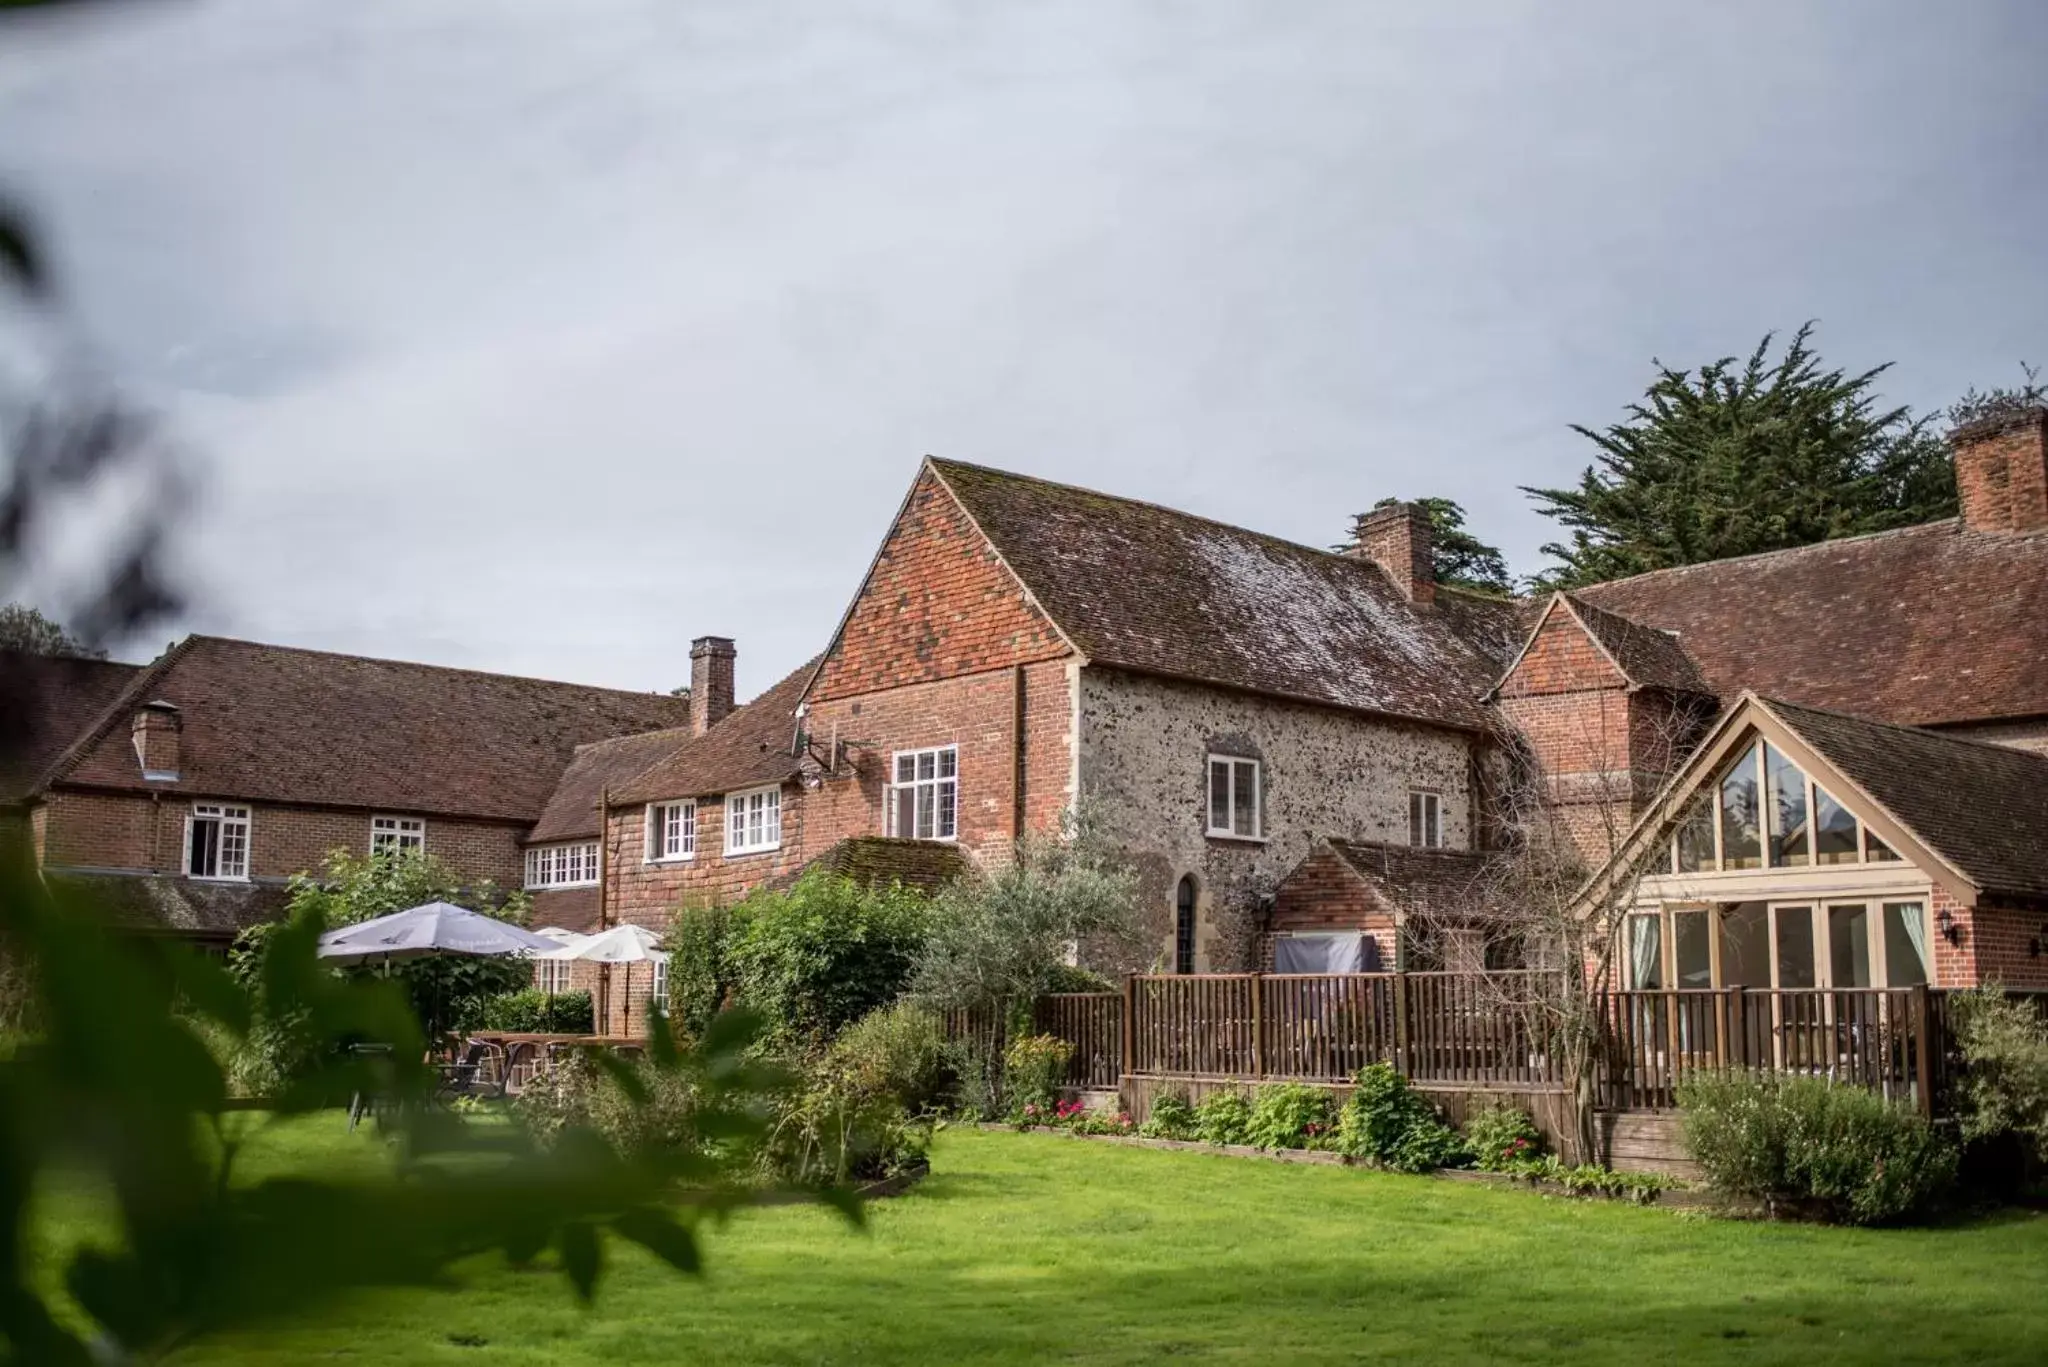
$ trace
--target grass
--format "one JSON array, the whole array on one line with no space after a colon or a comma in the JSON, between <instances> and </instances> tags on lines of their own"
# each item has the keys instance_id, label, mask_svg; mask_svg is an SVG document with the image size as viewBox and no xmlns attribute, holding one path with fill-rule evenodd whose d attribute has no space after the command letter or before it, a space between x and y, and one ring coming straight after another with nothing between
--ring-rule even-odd
<instances>
[{"instance_id":1,"label":"grass","mask_svg":"<svg viewBox=\"0 0 2048 1367\"><path fill-rule=\"evenodd\" d=\"M616 1245L595 1309L580 1309L557 1273L479 1262L456 1290L365 1293L314 1325L249 1332L187 1351L178 1363L384 1362L473 1364L1123 1362L1169 1358L1224 1362L1350 1362L1364 1360L1641 1362L1673 1358L1750 1363L1883 1360L2039 1363L2048 1353L2048 1218L2020 1213L1939 1230L1865 1231L1724 1222L1617 1204L1577 1202L1427 1179L1091 1144L1055 1136L949 1131L940 1137L933 1176L910 1196L873 1205L866 1234L812 1207L751 1211L708 1239L708 1276L684 1280L633 1249ZM255 1171L375 1161L375 1144L325 1115L284 1129L253 1156ZM90 1226L77 1211L45 1222L47 1241L70 1242Z\"/></svg>"}]
</instances>

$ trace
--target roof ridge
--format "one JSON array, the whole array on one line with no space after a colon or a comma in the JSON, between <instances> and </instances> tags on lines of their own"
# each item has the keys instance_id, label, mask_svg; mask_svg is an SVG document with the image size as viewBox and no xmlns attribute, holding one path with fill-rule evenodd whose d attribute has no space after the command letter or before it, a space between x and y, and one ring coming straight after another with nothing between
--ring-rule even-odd
<instances>
[{"instance_id":1,"label":"roof ridge","mask_svg":"<svg viewBox=\"0 0 2048 1367\"><path fill-rule=\"evenodd\" d=\"M951 458L928 456L927 460L937 467L950 467L994 475L1007 479L1104 499L1147 509L1255 538L1292 550L1303 551L1367 571L1380 572L1376 562L1329 549L1291 540L1285 537L1149 500L1111 493L1090 487Z\"/></svg>"},{"instance_id":2,"label":"roof ridge","mask_svg":"<svg viewBox=\"0 0 2048 1367\"><path fill-rule=\"evenodd\" d=\"M186 636L186 642L206 641L270 652L284 652L474 677L614 694L635 698L663 698L673 696L654 690L639 690L497 671L294 645L284 645L235 637L195 633Z\"/></svg>"},{"instance_id":3,"label":"roof ridge","mask_svg":"<svg viewBox=\"0 0 2048 1367\"><path fill-rule=\"evenodd\" d=\"M1953 516L1903 526L1830 538L1814 542L1681 565L1669 566L1618 578L1594 582L1556 591L1574 594L1634 583L1661 575L1676 575L1723 566L1803 553L1827 547L1923 532L1946 526L1959 531L1963 529L1960 516Z\"/></svg>"}]
</instances>

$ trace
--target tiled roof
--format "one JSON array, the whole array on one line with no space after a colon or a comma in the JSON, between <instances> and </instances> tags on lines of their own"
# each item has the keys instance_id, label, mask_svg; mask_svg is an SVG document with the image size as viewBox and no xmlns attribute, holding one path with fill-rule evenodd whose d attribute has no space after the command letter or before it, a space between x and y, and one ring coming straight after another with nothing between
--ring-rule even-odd
<instances>
[{"instance_id":1,"label":"tiled roof","mask_svg":"<svg viewBox=\"0 0 2048 1367\"><path fill-rule=\"evenodd\" d=\"M541 842L594 838L600 833L598 803L607 790L615 797L646 770L671 756L692 737L686 725L578 746L527 841Z\"/></svg>"},{"instance_id":2,"label":"tiled roof","mask_svg":"<svg viewBox=\"0 0 2048 1367\"><path fill-rule=\"evenodd\" d=\"M1503 597L1440 584L1435 591L1435 612L1454 633L1485 660L1489 674L1496 676L1507 668L1540 618L1543 603L1541 599Z\"/></svg>"},{"instance_id":3,"label":"tiled roof","mask_svg":"<svg viewBox=\"0 0 2048 1367\"><path fill-rule=\"evenodd\" d=\"M102 717L110 705L141 671L139 666L106 661L0 651L0 802L17 800L33 793L43 775L78 737Z\"/></svg>"},{"instance_id":4,"label":"tiled roof","mask_svg":"<svg viewBox=\"0 0 2048 1367\"><path fill-rule=\"evenodd\" d=\"M1994 894L2037 898L2048 897L2048 756L1911 727L1881 723L1769 699L1759 700L1771 713L1981 889Z\"/></svg>"},{"instance_id":5,"label":"tiled roof","mask_svg":"<svg viewBox=\"0 0 2048 1367\"><path fill-rule=\"evenodd\" d=\"M1572 611L1633 686L1694 693L1710 692L1703 677L1678 640L1669 632L1642 625L1566 593Z\"/></svg>"},{"instance_id":6,"label":"tiled roof","mask_svg":"<svg viewBox=\"0 0 2048 1367\"><path fill-rule=\"evenodd\" d=\"M1746 689L1816 707L1917 725L2048 714L2048 534L1994 535L1970 530L1954 519L1886 532L1652 573L1575 590L1573 596L1644 626L1673 631L1714 692L1728 698Z\"/></svg>"},{"instance_id":7,"label":"tiled roof","mask_svg":"<svg viewBox=\"0 0 2048 1367\"><path fill-rule=\"evenodd\" d=\"M192 935L228 938L256 924L281 919L290 898L289 887L278 882L204 882L175 877L121 873L52 872L45 878L59 898L84 897L98 914L124 929L173 931Z\"/></svg>"},{"instance_id":8,"label":"tiled roof","mask_svg":"<svg viewBox=\"0 0 2048 1367\"><path fill-rule=\"evenodd\" d=\"M101 723L60 760L52 780L131 790L149 789L256 801L359 807L529 821L539 816L577 744L674 725L687 718L687 699L206 637L190 636L135 678ZM128 714L141 702L161 698L178 706L182 722L180 780L144 785L128 733Z\"/></svg>"},{"instance_id":9,"label":"tiled roof","mask_svg":"<svg viewBox=\"0 0 2048 1367\"><path fill-rule=\"evenodd\" d=\"M1404 845L1334 840L1325 843L1376 890L1390 911L1448 917L1481 915L1494 909L1498 883L1488 877L1493 862L1485 855L1470 851L1420 849Z\"/></svg>"},{"instance_id":10,"label":"tiled roof","mask_svg":"<svg viewBox=\"0 0 2048 1367\"><path fill-rule=\"evenodd\" d=\"M1036 600L1090 662L1353 709L1474 728L1485 725L1478 700L1491 681L1488 662L1442 614L1410 605L1374 564L1152 505L954 461L933 459L931 465Z\"/></svg>"},{"instance_id":11,"label":"tiled roof","mask_svg":"<svg viewBox=\"0 0 2048 1367\"><path fill-rule=\"evenodd\" d=\"M929 895L972 870L971 863L955 844L869 836L842 839L781 882L792 883L803 874L819 869L867 886L903 885Z\"/></svg>"},{"instance_id":12,"label":"tiled roof","mask_svg":"<svg viewBox=\"0 0 2048 1367\"><path fill-rule=\"evenodd\" d=\"M795 710L818 663L815 657L753 700L735 710L701 736L685 736L666 757L657 760L613 793L614 801L627 804L724 793L788 779L799 771L792 749L795 727Z\"/></svg>"}]
</instances>

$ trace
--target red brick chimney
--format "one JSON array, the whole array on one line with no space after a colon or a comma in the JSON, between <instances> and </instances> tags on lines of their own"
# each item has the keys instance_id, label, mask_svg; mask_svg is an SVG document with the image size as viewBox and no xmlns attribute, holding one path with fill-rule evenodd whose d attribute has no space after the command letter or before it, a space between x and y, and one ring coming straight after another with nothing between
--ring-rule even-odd
<instances>
[{"instance_id":1,"label":"red brick chimney","mask_svg":"<svg viewBox=\"0 0 2048 1367\"><path fill-rule=\"evenodd\" d=\"M1970 530L2008 534L2048 530L2048 408L2031 406L1987 417L1954 430L1951 439L1962 521Z\"/></svg>"},{"instance_id":2,"label":"red brick chimney","mask_svg":"<svg viewBox=\"0 0 2048 1367\"><path fill-rule=\"evenodd\" d=\"M1433 604L1435 585L1433 562L1433 528L1425 508L1413 503L1394 502L1357 516L1355 523L1355 545L1346 553L1375 562L1408 600L1424 607Z\"/></svg>"},{"instance_id":3,"label":"red brick chimney","mask_svg":"<svg viewBox=\"0 0 2048 1367\"><path fill-rule=\"evenodd\" d=\"M733 710L734 702L736 646L732 639L706 635L693 641L690 654L691 664L690 718L693 734L702 735Z\"/></svg>"},{"instance_id":4,"label":"red brick chimney","mask_svg":"<svg viewBox=\"0 0 2048 1367\"><path fill-rule=\"evenodd\" d=\"M178 708L168 701L156 700L144 704L134 715L131 725L131 737L145 780L173 781L180 777L182 719Z\"/></svg>"}]
</instances>

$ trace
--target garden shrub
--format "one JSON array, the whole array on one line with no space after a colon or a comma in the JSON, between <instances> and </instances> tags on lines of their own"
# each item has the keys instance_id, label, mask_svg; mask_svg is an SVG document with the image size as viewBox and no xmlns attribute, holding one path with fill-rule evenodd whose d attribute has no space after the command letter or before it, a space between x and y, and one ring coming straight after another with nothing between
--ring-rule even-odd
<instances>
[{"instance_id":1,"label":"garden shrub","mask_svg":"<svg viewBox=\"0 0 2048 1367\"><path fill-rule=\"evenodd\" d=\"M1049 1116L1053 1113L1073 1051L1071 1043L1050 1035L1022 1035L1011 1042L1005 1054L1004 1091L1011 1113L1020 1116L1033 1113Z\"/></svg>"},{"instance_id":2,"label":"garden shrub","mask_svg":"<svg viewBox=\"0 0 2048 1367\"><path fill-rule=\"evenodd\" d=\"M1949 1000L1954 1033L1965 1063L1957 1089L1959 1119L1973 1177L1990 1180L1993 1185L2021 1185L2048 1160L2048 1027L2031 1003L2007 998L2001 989L1991 986L1951 995Z\"/></svg>"},{"instance_id":3,"label":"garden shrub","mask_svg":"<svg viewBox=\"0 0 2048 1367\"><path fill-rule=\"evenodd\" d=\"M1096 972L1063 963L1056 963L1048 967L1041 994L1103 993L1116 990L1116 985L1108 978Z\"/></svg>"},{"instance_id":4,"label":"garden shrub","mask_svg":"<svg viewBox=\"0 0 2048 1367\"><path fill-rule=\"evenodd\" d=\"M767 1019L778 1043L818 1044L903 992L926 938L930 920L923 894L895 885L885 888L865 887L846 878L813 870L785 892L757 890L734 908L725 955L739 1001Z\"/></svg>"},{"instance_id":5,"label":"garden shrub","mask_svg":"<svg viewBox=\"0 0 2048 1367\"><path fill-rule=\"evenodd\" d=\"M1770 1075L1700 1073L1681 1081L1679 1092L1688 1147L1715 1189L1728 1195L1762 1201L1771 1213L1808 1215L1840 1223L1877 1224L1925 1213L1939 1202L1954 1181L1957 1163L1956 1148L1920 1115L1869 1090L1815 1078L1783 1078Z\"/></svg>"},{"instance_id":6,"label":"garden shrub","mask_svg":"<svg viewBox=\"0 0 2048 1367\"><path fill-rule=\"evenodd\" d=\"M594 1031L594 1011L591 995L587 990L550 994L537 989L529 989L478 999L464 1024L466 1028L521 1033L552 1033L588 1034Z\"/></svg>"},{"instance_id":7,"label":"garden shrub","mask_svg":"<svg viewBox=\"0 0 2048 1367\"><path fill-rule=\"evenodd\" d=\"M1199 1120L1195 1109L1183 1091L1169 1091L1156 1096L1152 1101L1149 1116L1138 1132L1145 1137L1184 1141L1200 1139Z\"/></svg>"},{"instance_id":8,"label":"garden shrub","mask_svg":"<svg viewBox=\"0 0 2048 1367\"><path fill-rule=\"evenodd\" d=\"M950 1092L954 1081L951 1063L938 1018L910 1003L902 1001L869 1013L842 1032L829 1048L829 1064L864 1093L893 1098L909 1115L919 1115L938 1108Z\"/></svg>"},{"instance_id":9,"label":"garden shrub","mask_svg":"<svg viewBox=\"0 0 2048 1367\"><path fill-rule=\"evenodd\" d=\"M1464 1127L1465 1142L1479 1170L1495 1172L1517 1172L1518 1166L1542 1158L1543 1138L1532 1117L1521 1108L1505 1102L1495 1102L1482 1107L1469 1116Z\"/></svg>"},{"instance_id":10,"label":"garden shrub","mask_svg":"<svg viewBox=\"0 0 2048 1367\"><path fill-rule=\"evenodd\" d=\"M1249 1143L1249 1129L1252 1111L1251 1103L1245 1096L1235 1090L1219 1090L1207 1094L1195 1108L1197 1134L1201 1140L1218 1145L1241 1145Z\"/></svg>"},{"instance_id":11,"label":"garden shrub","mask_svg":"<svg viewBox=\"0 0 2048 1367\"><path fill-rule=\"evenodd\" d=\"M1433 1106L1388 1064L1369 1065L1356 1075L1354 1090L1339 1113L1338 1148L1347 1155L1401 1171L1424 1172L1461 1163L1470 1157L1456 1131L1443 1122Z\"/></svg>"},{"instance_id":12,"label":"garden shrub","mask_svg":"<svg viewBox=\"0 0 2048 1367\"><path fill-rule=\"evenodd\" d=\"M740 986L730 952L746 921L745 906L690 902L674 911L663 942L670 953L667 1006L673 1028L690 1037L701 1036L714 1017L736 1001Z\"/></svg>"},{"instance_id":13,"label":"garden shrub","mask_svg":"<svg viewBox=\"0 0 2048 1367\"><path fill-rule=\"evenodd\" d=\"M1264 1149L1297 1149L1321 1147L1327 1144L1332 1130L1335 1106L1332 1095L1327 1089L1300 1083L1276 1083L1259 1088L1246 1123L1247 1142Z\"/></svg>"},{"instance_id":14,"label":"garden shrub","mask_svg":"<svg viewBox=\"0 0 2048 1367\"><path fill-rule=\"evenodd\" d=\"M528 1083L514 1104L514 1113L543 1146L550 1146L567 1128L584 1126L603 1134L622 1154L648 1156L697 1151L702 1142L695 1123L695 1084L686 1075L658 1070L645 1060L630 1063L647 1092L646 1103L637 1106L619 1084L579 1049Z\"/></svg>"}]
</instances>

